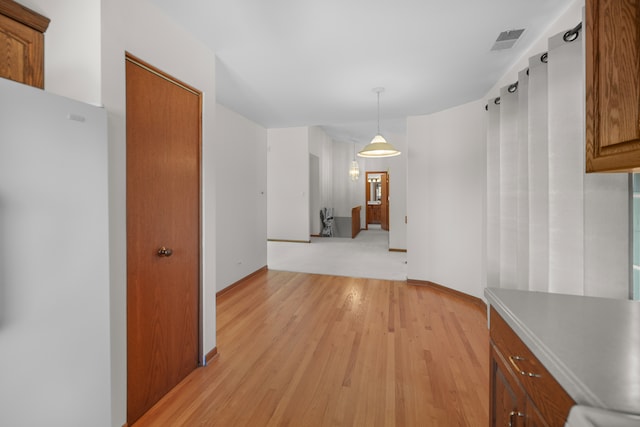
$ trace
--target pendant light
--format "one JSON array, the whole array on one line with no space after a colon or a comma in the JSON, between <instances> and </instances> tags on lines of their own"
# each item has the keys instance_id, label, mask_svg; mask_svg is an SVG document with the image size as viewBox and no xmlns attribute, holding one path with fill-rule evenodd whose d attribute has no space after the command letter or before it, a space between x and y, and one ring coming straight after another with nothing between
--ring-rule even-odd
<instances>
[{"instance_id":1,"label":"pendant light","mask_svg":"<svg viewBox=\"0 0 640 427\"><path fill-rule=\"evenodd\" d=\"M355 141L354 144L353 150L354 154L349 171L349 175L352 181L357 181L359 177L360 172L358 163L355 158Z\"/></svg>"},{"instance_id":2,"label":"pendant light","mask_svg":"<svg viewBox=\"0 0 640 427\"><path fill-rule=\"evenodd\" d=\"M376 135L369 144L362 149L358 154L358 156L368 158L377 158L398 156L402 153L386 141L380 133L380 93L384 92L384 88L378 87L373 89L373 92L377 93L377 109L378 115L377 119L378 127L378 131Z\"/></svg>"}]
</instances>

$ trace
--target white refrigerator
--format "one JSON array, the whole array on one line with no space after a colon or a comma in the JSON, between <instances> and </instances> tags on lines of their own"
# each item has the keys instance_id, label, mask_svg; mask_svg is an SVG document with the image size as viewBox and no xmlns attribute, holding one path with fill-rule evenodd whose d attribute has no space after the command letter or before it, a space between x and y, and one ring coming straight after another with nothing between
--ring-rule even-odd
<instances>
[{"instance_id":1,"label":"white refrigerator","mask_svg":"<svg viewBox=\"0 0 640 427\"><path fill-rule=\"evenodd\" d=\"M27 426L111 426L109 282L108 184L107 119L104 109L51 94L41 90L0 78L0 426L14 427Z\"/></svg>"}]
</instances>

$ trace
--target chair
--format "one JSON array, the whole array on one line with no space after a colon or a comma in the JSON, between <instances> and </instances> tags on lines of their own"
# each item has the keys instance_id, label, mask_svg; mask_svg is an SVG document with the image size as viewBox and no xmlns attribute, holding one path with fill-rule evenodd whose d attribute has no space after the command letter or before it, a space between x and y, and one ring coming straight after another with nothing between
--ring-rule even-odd
<instances>
[{"instance_id":1,"label":"chair","mask_svg":"<svg viewBox=\"0 0 640 427\"><path fill-rule=\"evenodd\" d=\"M320 211L320 215L321 221L323 226L321 234L322 237L334 237L334 223L333 208L322 208Z\"/></svg>"}]
</instances>

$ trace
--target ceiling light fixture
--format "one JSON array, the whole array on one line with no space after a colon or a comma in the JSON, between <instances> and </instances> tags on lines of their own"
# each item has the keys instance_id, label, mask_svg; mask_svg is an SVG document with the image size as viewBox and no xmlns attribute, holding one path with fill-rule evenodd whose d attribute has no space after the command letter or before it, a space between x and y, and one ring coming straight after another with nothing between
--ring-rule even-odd
<instances>
[{"instance_id":1,"label":"ceiling light fixture","mask_svg":"<svg viewBox=\"0 0 640 427\"><path fill-rule=\"evenodd\" d=\"M355 158L355 140L354 143L353 150L354 154L349 171L349 175L352 181L357 181L359 177L360 172L358 163Z\"/></svg>"},{"instance_id":2,"label":"ceiling light fixture","mask_svg":"<svg viewBox=\"0 0 640 427\"><path fill-rule=\"evenodd\" d=\"M377 106L378 116L377 120L378 126L378 131L376 135L369 144L362 149L358 154L358 156L368 158L377 158L397 156L402 153L386 141L380 133L380 93L384 92L384 88L378 87L373 89L373 92L377 93Z\"/></svg>"}]
</instances>

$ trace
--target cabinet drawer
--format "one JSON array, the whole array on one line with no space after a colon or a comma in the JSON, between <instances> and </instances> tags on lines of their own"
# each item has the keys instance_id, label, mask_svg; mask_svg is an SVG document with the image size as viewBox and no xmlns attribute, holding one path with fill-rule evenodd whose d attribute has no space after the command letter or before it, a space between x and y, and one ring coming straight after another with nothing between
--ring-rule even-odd
<instances>
[{"instance_id":1,"label":"cabinet drawer","mask_svg":"<svg viewBox=\"0 0 640 427\"><path fill-rule=\"evenodd\" d=\"M519 379L532 402L550 426L563 426L568 415L570 409L575 403L536 357L501 317L492 307L490 311L490 336L496 348L510 365L509 367Z\"/></svg>"}]
</instances>

